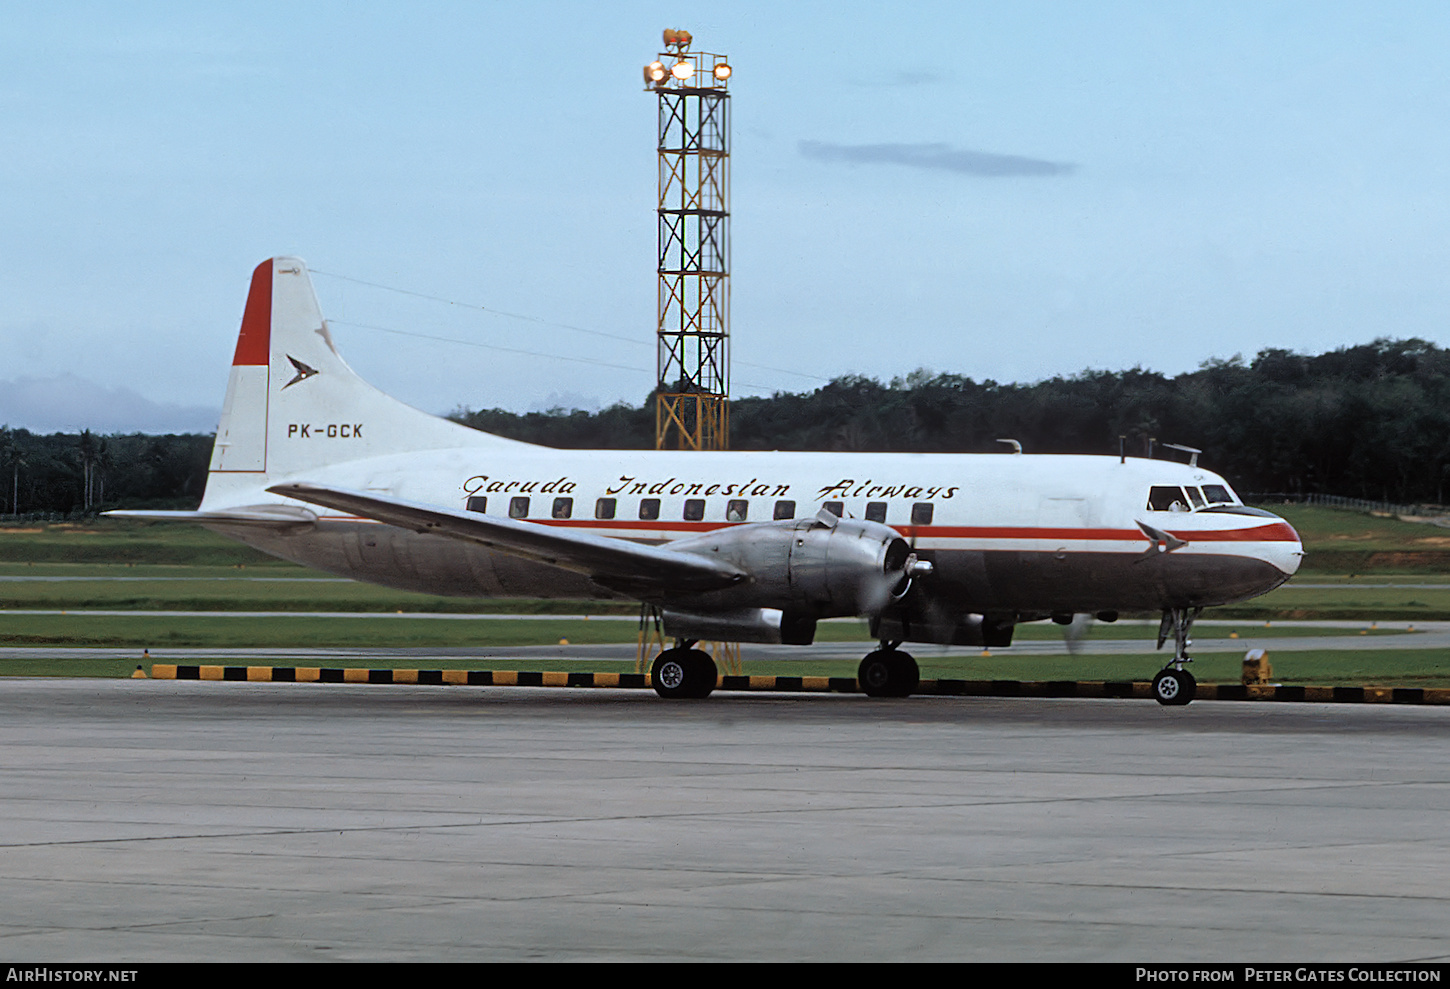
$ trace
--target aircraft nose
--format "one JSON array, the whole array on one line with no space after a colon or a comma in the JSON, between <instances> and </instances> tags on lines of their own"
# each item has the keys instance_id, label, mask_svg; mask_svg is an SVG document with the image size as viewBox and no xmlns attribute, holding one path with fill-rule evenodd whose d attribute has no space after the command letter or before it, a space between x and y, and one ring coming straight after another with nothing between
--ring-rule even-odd
<instances>
[{"instance_id":1,"label":"aircraft nose","mask_svg":"<svg viewBox=\"0 0 1450 989\"><path fill-rule=\"evenodd\" d=\"M1266 512L1273 521L1267 528L1262 548L1261 557L1281 572L1286 579L1296 573L1305 557L1301 538L1295 529L1283 518Z\"/></svg>"}]
</instances>

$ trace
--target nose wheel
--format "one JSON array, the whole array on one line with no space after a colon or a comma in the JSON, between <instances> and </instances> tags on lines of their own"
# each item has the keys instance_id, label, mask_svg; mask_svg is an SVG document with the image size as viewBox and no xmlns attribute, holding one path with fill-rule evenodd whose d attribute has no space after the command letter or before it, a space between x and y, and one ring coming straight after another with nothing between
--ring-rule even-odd
<instances>
[{"instance_id":1,"label":"nose wheel","mask_svg":"<svg viewBox=\"0 0 1450 989\"><path fill-rule=\"evenodd\" d=\"M1155 677L1152 683L1152 693L1155 700L1166 706L1186 706L1193 698L1196 691L1196 678L1186 670L1167 668L1160 671Z\"/></svg>"}]
</instances>

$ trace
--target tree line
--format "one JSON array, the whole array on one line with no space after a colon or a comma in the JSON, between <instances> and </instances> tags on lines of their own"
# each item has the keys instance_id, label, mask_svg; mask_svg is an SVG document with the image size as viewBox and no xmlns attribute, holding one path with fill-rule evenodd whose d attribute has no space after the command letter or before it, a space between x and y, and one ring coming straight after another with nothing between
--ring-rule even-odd
<instances>
[{"instance_id":1,"label":"tree line","mask_svg":"<svg viewBox=\"0 0 1450 989\"><path fill-rule=\"evenodd\" d=\"M1249 361L1240 356L1206 362L1196 371L1172 377L1138 368L1118 372L1091 370L1029 384L1013 384L919 371L886 384L859 375L839 378L811 392L739 399L731 403L731 447L744 450L1004 452L1000 438L1016 439L1028 453L1074 453L1182 456L1162 448L1169 442L1204 450L1200 463L1225 476L1242 492L1339 495L1404 503L1443 503L1450 472L1450 351L1420 339L1380 340L1316 355L1266 348ZM642 448L653 444L653 400L637 408L621 405L595 413L557 411L519 415L496 409L455 413L459 422L511 437L561 447Z\"/></svg>"},{"instance_id":2,"label":"tree line","mask_svg":"<svg viewBox=\"0 0 1450 989\"><path fill-rule=\"evenodd\" d=\"M1000 438L1016 439L1028 453L1148 454L1180 456L1162 447L1170 442L1204 450L1200 463L1227 477L1242 492L1320 493L1403 503L1443 503L1450 474L1450 352L1425 340L1381 340L1316 355L1266 348L1249 361L1239 356L1206 362L1196 371L1172 377L1138 368L1115 372L1092 370L1023 385L922 371L886 383L860 376L840 377L810 392L737 399L731 403L731 447L743 450L1001 452ZM211 441L210 436L37 436L22 430L0 430L0 502L11 511L84 511L104 507L181 507L195 504L203 488ZM459 410L451 417L469 426L520 440L562 448L644 449L654 445L653 395L638 406L620 404L595 412L565 410L520 414L498 409Z\"/></svg>"},{"instance_id":3,"label":"tree line","mask_svg":"<svg viewBox=\"0 0 1450 989\"><path fill-rule=\"evenodd\" d=\"M203 491L214 437L202 434L117 434L101 436L86 430L79 434L39 434L0 426L0 514L87 514L110 508L188 509L197 506Z\"/></svg>"}]
</instances>

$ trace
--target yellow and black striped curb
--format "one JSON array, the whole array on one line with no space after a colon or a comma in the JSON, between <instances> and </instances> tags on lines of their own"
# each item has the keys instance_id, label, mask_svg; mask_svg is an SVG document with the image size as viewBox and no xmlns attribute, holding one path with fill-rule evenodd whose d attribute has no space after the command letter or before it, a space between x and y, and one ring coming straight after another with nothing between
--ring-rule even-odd
<instances>
[{"instance_id":1,"label":"yellow and black striped curb","mask_svg":"<svg viewBox=\"0 0 1450 989\"><path fill-rule=\"evenodd\" d=\"M152 664L153 679L266 682L295 682L488 686L523 686L644 689L652 687L647 673L598 673L555 671L428 670L302 667L183 665ZM1352 687L1218 684L1198 683L1195 700L1211 700L1423 704L1450 704L1450 688ZM924 695L1060 698L1151 698L1151 683L1144 681L1038 681L937 679L921 681L914 693ZM735 691L816 692L860 693L858 682L853 677L728 675L719 678L717 689Z\"/></svg>"}]
</instances>

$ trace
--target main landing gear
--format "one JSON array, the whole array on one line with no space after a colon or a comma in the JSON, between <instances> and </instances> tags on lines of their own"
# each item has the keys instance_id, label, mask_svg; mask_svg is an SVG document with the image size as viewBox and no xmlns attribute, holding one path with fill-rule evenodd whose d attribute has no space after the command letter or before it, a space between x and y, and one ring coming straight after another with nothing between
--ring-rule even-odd
<instances>
[{"instance_id":1,"label":"main landing gear","mask_svg":"<svg viewBox=\"0 0 1450 989\"><path fill-rule=\"evenodd\" d=\"M861 691L872 697L906 697L916 690L920 681L918 666L912 656L896 648L901 643L882 640L880 649L867 655L860 664L857 678Z\"/></svg>"},{"instance_id":2,"label":"main landing gear","mask_svg":"<svg viewBox=\"0 0 1450 989\"><path fill-rule=\"evenodd\" d=\"M1167 706L1181 706L1189 704L1196 692L1196 678L1183 667L1192 661L1186 652L1191 643L1190 632L1192 623L1201 614L1203 608L1165 608L1159 630L1157 644L1160 649L1171 632L1175 642L1174 658L1157 674L1152 682L1152 696L1161 704Z\"/></svg>"},{"instance_id":3,"label":"main landing gear","mask_svg":"<svg viewBox=\"0 0 1450 989\"><path fill-rule=\"evenodd\" d=\"M694 640L676 642L676 647L662 651L651 666L651 682L658 695L670 699L699 699L707 697L718 684L718 673L714 662L708 654L694 647Z\"/></svg>"}]
</instances>

